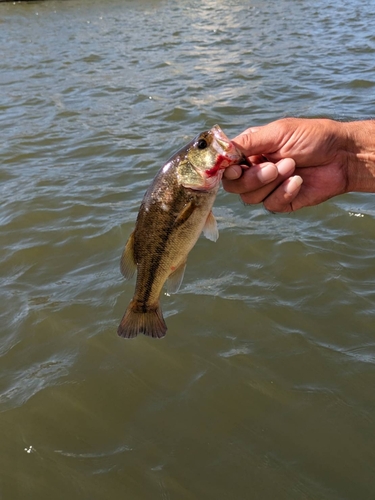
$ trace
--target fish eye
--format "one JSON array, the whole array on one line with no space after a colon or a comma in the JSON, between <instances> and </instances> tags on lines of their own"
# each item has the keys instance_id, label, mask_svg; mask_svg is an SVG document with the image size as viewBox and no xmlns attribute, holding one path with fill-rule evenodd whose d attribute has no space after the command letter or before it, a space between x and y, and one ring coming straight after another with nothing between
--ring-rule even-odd
<instances>
[{"instance_id":1,"label":"fish eye","mask_svg":"<svg viewBox=\"0 0 375 500\"><path fill-rule=\"evenodd\" d=\"M207 143L205 139L200 139L197 143L197 148L200 149L205 149L207 147Z\"/></svg>"}]
</instances>

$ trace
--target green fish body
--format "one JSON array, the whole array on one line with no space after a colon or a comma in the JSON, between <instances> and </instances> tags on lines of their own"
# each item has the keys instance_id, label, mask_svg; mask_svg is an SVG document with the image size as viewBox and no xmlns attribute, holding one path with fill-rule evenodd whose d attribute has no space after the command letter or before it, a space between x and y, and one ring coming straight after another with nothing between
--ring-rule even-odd
<instances>
[{"instance_id":1,"label":"green fish body","mask_svg":"<svg viewBox=\"0 0 375 500\"><path fill-rule=\"evenodd\" d=\"M216 221L212 213L212 207L218 191L223 169L231 165L247 161L216 124L211 130L201 133L192 141L172 156L160 170L145 194L139 210L135 228L126 245L121 260L121 272L126 279L130 279L137 270L135 293L118 327L118 335L127 338L133 338L139 333L158 338L164 337L167 329L160 306L160 294L166 282L168 294L177 292L181 284L186 266L187 257L202 232L211 240L216 241L218 234Z\"/></svg>"}]
</instances>

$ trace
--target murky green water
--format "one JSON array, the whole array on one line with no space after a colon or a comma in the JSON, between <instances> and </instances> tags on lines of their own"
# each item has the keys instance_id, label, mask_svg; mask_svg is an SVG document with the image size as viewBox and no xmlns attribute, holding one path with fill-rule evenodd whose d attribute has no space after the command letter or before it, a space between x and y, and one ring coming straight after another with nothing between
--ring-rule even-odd
<instances>
[{"instance_id":1,"label":"murky green water","mask_svg":"<svg viewBox=\"0 0 375 500\"><path fill-rule=\"evenodd\" d=\"M159 499L360 500L375 499L375 196L351 194L289 216L267 214L261 207L244 207L237 197L220 191L215 207L221 236L216 244L201 238L193 249L180 294L162 298L169 334L162 342L142 337L130 342L116 337L116 327L133 293L133 284L124 282L119 271L119 259L147 185L170 154L198 132L217 123L232 137L245 128L288 115L325 116L348 120L375 116L375 16L372 3L354 1L184 1L69 0L27 4L0 3L0 100L1 278L0 411L0 498L5 499L154 500Z\"/></svg>"}]
</instances>

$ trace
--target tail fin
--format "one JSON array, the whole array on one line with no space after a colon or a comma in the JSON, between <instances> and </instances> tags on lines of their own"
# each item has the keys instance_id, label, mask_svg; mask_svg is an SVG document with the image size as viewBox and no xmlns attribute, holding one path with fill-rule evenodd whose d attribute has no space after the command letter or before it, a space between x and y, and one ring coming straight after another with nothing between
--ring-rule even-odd
<instances>
[{"instance_id":1,"label":"tail fin","mask_svg":"<svg viewBox=\"0 0 375 500\"><path fill-rule=\"evenodd\" d=\"M157 304L156 308L151 308L145 312L137 311L133 304L133 300L130 304L123 317L117 331L118 335L125 338L134 338L140 333L156 338L161 338L165 336L167 329L159 304Z\"/></svg>"}]
</instances>

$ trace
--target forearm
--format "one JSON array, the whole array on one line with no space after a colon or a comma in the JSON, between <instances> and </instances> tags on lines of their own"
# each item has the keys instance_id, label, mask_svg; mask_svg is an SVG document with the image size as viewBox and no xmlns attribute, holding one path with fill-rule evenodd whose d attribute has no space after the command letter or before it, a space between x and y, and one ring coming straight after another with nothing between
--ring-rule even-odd
<instances>
[{"instance_id":1,"label":"forearm","mask_svg":"<svg viewBox=\"0 0 375 500\"><path fill-rule=\"evenodd\" d=\"M347 161L347 166L348 192L375 192L375 120L362 121L343 123L342 125L346 138L346 142L345 153Z\"/></svg>"}]
</instances>

